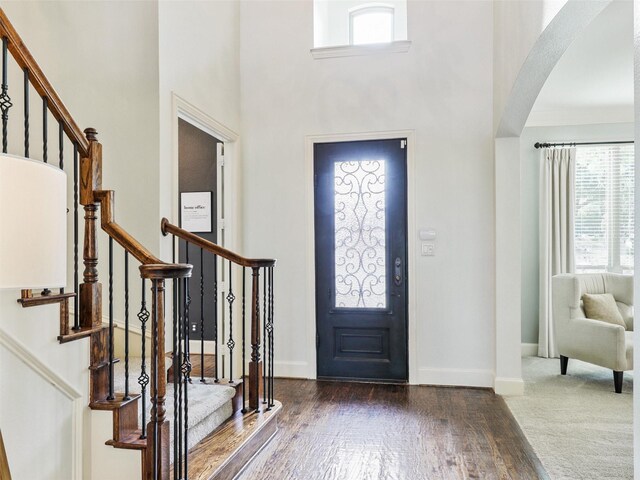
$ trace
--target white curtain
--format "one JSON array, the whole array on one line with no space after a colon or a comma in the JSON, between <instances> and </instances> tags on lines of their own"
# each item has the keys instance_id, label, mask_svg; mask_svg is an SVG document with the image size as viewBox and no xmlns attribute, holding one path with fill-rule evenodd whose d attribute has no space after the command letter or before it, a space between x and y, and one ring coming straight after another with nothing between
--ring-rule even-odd
<instances>
[{"instance_id":1,"label":"white curtain","mask_svg":"<svg viewBox=\"0 0 640 480\"><path fill-rule=\"evenodd\" d=\"M551 295L552 291L552 276L561 273L571 273L575 271L574 248L574 196L575 174L575 148L549 148L542 151L540 178L540 198L539 219L540 247L540 271L539 333L538 356L551 358L558 357L552 313Z\"/></svg>"}]
</instances>

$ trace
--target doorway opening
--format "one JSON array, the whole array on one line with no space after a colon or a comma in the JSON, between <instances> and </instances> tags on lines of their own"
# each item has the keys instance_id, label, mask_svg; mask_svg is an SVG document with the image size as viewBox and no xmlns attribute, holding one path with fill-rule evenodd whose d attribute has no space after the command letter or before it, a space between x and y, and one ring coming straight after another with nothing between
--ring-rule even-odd
<instances>
[{"instance_id":1,"label":"doorway opening","mask_svg":"<svg viewBox=\"0 0 640 480\"><path fill-rule=\"evenodd\" d=\"M223 163L224 143L215 137L179 117L178 122L178 179L179 225L205 239L217 244L224 244L224 204L222 191L224 179ZM213 256L203 256L201 249L191 248L185 243L179 243L177 255L179 262L193 264L193 278L216 278L217 266ZM195 335L199 330L199 320L201 316L201 305L195 302L190 307L192 314L189 328ZM205 296L202 314L218 316L215 299L211 296ZM214 326L218 321L205 322L204 331L204 340L214 341L216 337ZM207 213L205 220L199 219L185 218L185 211L199 208Z\"/></svg>"}]
</instances>

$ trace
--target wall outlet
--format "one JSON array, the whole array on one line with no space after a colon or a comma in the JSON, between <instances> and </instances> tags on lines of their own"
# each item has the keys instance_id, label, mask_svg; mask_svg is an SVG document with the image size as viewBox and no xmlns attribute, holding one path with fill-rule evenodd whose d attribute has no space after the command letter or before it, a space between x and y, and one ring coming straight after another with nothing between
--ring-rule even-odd
<instances>
[{"instance_id":1,"label":"wall outlet","mask_svg":"<svg viewBox=\"0 0 640 480\"><path fill-rule=\"evenodd\" d=\"M430 242L423 242L421 252L422 250L422 256L434 256L435 254L435 244Z\"/></svg>"}]
</instances>

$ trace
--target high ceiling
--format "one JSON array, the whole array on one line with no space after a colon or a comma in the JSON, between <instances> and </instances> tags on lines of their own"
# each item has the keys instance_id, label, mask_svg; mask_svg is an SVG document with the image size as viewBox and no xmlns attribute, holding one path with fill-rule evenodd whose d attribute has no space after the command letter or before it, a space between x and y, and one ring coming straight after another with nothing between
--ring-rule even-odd
<instances>
[{"instance_id":1,"label":"high ceiling","mask_svg":"<svg viewBox=\"0 0 640 480\"><path fill-rule=\"evenodd\" d=\"M634 83L633 74L633 5L631 1L613 1L571 45L552 72L540 93L526 126L598 123L633 122Z\"/></svg>"}]
</instances>

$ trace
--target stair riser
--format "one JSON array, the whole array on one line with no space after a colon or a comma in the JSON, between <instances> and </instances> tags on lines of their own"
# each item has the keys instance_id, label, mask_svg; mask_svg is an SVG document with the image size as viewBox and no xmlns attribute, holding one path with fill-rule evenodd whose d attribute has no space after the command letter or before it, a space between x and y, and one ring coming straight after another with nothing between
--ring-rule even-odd
<instances>
[{"instance_id":1,"label":"stair riser","mask_svg":"<svg viewBox=\"0 0 640 480\"><path fill-rule=\"evenodd\" d=\"M118 442L123 440L126 437L135 432L138 428L138 401L128 403L113 411L113 439Z\"/></svg>"}]
</instances>

